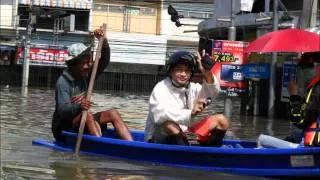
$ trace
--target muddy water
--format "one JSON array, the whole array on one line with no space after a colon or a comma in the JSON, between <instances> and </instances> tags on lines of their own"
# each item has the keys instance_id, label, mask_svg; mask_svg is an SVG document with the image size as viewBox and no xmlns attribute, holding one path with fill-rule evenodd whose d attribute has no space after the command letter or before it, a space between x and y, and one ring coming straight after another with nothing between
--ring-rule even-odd
<instances>
[{"instance_id":1,"label":"muddy water","mask_svg":"<svg viewBox=\"0 0 320 180\"><path fill-rule=\"evenodd\" d=\"M54 110L54 90L35 88L29 89L28 98L21 98L21 89L9 87L0 87L0 117L1 121L0 125L1 131L1 179L111 179L266 179L263 178L240 176L221 173L200 171L195 170L175 168L134 161L129 161L115 158L81 155L79 159L74 159L71 153L64 153L37 146L32 146L31 141L36 138L54 139L51 133L51 117ZM105 92L101 91L93 94L93 99L94 103L93 111L98 111L109 108L115 108L119 110L130 129L143 130L147 113L148 94ZM234 114L231 120L231 131L229 134L232 138L255 139L261 133L274 135L280 137L284 137L291 128L288 122L284 120L267 119L259 117L240 117L238 112L239 102L234 102ZM216 111L223 111L223 101L218 101L214 107Z\"/></svg>"}]
</instances>

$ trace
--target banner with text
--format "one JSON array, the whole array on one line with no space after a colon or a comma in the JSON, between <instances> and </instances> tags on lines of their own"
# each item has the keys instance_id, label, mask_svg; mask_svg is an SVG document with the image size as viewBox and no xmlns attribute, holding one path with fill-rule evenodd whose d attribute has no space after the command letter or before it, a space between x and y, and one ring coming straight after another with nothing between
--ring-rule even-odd
<instances>
[{"instance_id":1,"label":"banner with text","mask_svg":"<svg viewBox=\"0 0 320 180\"><path fill-rule=\"evenodd\" d=\"M246 61L247 57L246 58L243 52L249 43L245 42L237 41L219 40L213 40L212 47L212 58L216 63L212 69L212 71L219 80L221 88L224 93L229 96L239 96L239 94L245 91L247 87L243 79L242 69L243 65Z\"/></svg>"},{"instance_id":2,"label":"banner with text","mask_svg":"<svg viewBox=\"0 0 320 180\"><path fill-rule=\"evenodd\" d=\"M64 58L68 56L67 50L51 49L50 49L30 48L29 56L30 60L30 65L49 66L57 66L64 67L65 65L65 63ZM23 64L24 56L24 49L20 47L18 49L17 60L17 64Z\"/></svg>"}]
</instances>

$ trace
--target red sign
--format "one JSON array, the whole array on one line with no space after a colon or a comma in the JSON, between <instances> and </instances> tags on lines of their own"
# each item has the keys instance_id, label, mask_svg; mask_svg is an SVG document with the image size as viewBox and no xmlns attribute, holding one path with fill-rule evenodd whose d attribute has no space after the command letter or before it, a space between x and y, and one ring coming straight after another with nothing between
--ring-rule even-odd
<instances>
[{"instance_id":1,"label":"red sign","mask_svg":"<svg viewBox=\"0 0 320 180\"><path fill-rule=\"evenodd\" d=\"M68 55L67 50L50 49L30 48L29 56L30 64L31 65L50 66L65 66L65 62L64 60ZM24 49L22 48L18 48L18 53L17 64L23 64Z\"/></svg>"},{"instance_id":2,"label":"red sign","mask_svg":"<svg viewBox=\"0 0 320 180\"><path fill-rule=\"evenodd\" d=\"M215 40L214 40L212 44L212 58L216 63L211 71L213 72L220 82L221 89L229 96L238 96L238 94L246 90L246 85L243 80L243 75L241 70L243 65L246 61L247 57L245 57L243 52L248 43L239 41Z\"/></svg>"}]
</instances>

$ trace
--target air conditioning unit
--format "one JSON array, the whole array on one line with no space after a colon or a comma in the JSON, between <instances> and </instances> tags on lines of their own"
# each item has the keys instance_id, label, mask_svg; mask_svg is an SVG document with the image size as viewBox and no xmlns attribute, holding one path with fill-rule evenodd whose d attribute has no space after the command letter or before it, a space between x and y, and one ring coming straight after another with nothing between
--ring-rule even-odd
<instances>
[{"instance_id":1,"label":"air conditioning unit","mask_svg":"<svg viewBox=\"0 0 320 180\"><path fill-rule=\"evenodd\" d=\"M216 0L215 3L215 8L216 16L217 18L226 17L230 17L231 13L231 1L233 0ZM234 13L237 14L240 12L251 12L253 6L254 0L234 0L235 5L234 3L235 10L234 8Z\"/></svg>"}]
</instances>

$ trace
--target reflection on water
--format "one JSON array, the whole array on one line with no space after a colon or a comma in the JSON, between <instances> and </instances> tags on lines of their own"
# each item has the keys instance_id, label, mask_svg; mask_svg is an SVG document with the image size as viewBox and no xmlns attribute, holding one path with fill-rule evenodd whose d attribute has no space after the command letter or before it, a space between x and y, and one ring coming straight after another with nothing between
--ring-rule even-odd
<instances>
[{"instance_id":1,"label":"reflection on water","mask_svg":"<svg viewBox=\"0 0 320 180\"><path fill-rule=\"evenodd\" d=\"M36 138L54 139L51 133L51 119L54 109L54 90L50 89L37 89L33 88L29 89L29 94L27 98L22 98L20 88L14 88L0 87L0 99L1 159L1 179L200 179L252 179L252 177L239 176L221 173L197 171L195 170L175 168L134 161L128 161L121 159L109 157L102 157L81 155L79 159L73 158L73 153L64 153L37 146L32 146L31 141ZM148 94L105 92L97 92L93 94L94 106L92 112L100 111L104 109L115 108L120 112L130 129L143 130L147 113L148 103ZM237 110L231 120L231 130L228 134L234 136L229 138L254 139L261 133L284 137L291 128L286 120L277 120L258 117L241 117L237 115ZM216 103L215 111L223 111L223 100ZM239 102L234 102L234 109L238 109Z\"/></svg>"}]
</instances>

